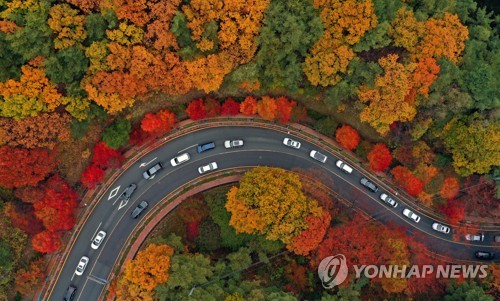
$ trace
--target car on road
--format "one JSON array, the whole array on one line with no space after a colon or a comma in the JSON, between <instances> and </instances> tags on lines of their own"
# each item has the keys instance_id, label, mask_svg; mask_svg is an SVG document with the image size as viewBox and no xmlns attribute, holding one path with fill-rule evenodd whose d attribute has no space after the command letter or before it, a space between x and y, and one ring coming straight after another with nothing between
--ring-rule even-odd
<instances>
[{"instance_id":1,"label":"car on road","mask_svg":"<svg viewBox=\"0 0 500 301\"><path fill-rule=\"evenodd\" d=\"M143 173L144 180L145 179L149 179L156 174L159 170L163 169L163 166L161 162L159 162L153 166Z\"/></svg>"},{"instance_id":2,"label":"car on road","mask_svg":"<svg viewBox=\"0 0 500 301\"><path fill-rule=\"evenodd\" d=\"M81 276L85 270L86 267L89 261L89 258L85 256L82 256L76 268L75 273L76 275Z\"/></svg>"},{"instance_id":3,"label":"car on road","mask_svg":"<svg viewBox=\"0 0 500 301\"><path fill-rule=\"evenodd\" d=\"M127 187L119 197L118 200L119 200L123 201L128 202L129 199L130 201L131 196L136 189L137 188L136 184L132 183Z\"/></svg>"},{"instance_id":4,"label":"car on road","mask_svg":"<svg viewBox=\"0 0 500 301\"><path fill-rule=\"evenodd\" d=\"M327 156L324 155L315 150L312 150L310 153L310 157L320 162L325 163L327 159Z\"/></svg>"},{"instance_id":5,"label":"car on road","mask_svg":"<svg viewBox=\"0 0 500 301\"><path fill-rule=\"evenodd\" d=\"M410 219L417 223L420 221L420 216L419 216L412 211L408 209L405 208L403 211L403 215L404 215Z\"/></svg>"},{"instance_id":6,"label":"car on road","mask_svg":"<svg viewBox=\"0 0 500 301\"><path fill-rule=\"evenodd\" d=\"M190 155L188 153L184 153L180 155L173 158L170 162L173 167L177 166L190 160Z\"/></svg>"},{"instance_id":7,"label":"car on road","mask_svg":"<svg viewBox=\"0 0 500 301\"><path fill-rule=\"evenodd\" d=\"M291 147L296 149L300 149L301 145L301 143L297 141L293 140L289 138L284 138L283 140L283 144L289 147Z\"/></svg>"},{"instance_id":8,"label":"car on road","mask_svg":"<svg viewBox=\"0 0 500 301\"><path fill-rule=\"evenodd\" d=\"M198 153L202 153L202 152L210 150L215 148L215 143L213 142L209 142L197 146L197 151Z\"/></svg>"},{"instance_id":9,"label":"car on road","mask_svg":"<svg viewBox=\"0 0 500 301\"><path fill-rule=\"evenodd\" d=\"M364 178L361 178L360 183L368 189L373 192L377 192L379 188L374 184L366 178L362 177Z\"/></svg>"},{"instance_id":10,"label":"car on road","mask_svg":"<svg viewBox=\"0 0 500 301\"><path fill-rule=\"evenodd\" d=\"M395 208L398 206L398 203L388 195L386 193L382 193L380 196L380 199L387 204Z\"/></svg>"},{"instance_id":11,"label":"car on road","mask_svg":"<svg viewBox=\"0 0 500 301\"><path fill-rule=\"evenodd\" d=\"M348 165L342 161L340 160L339 159L336 163L336 165L338 168L344 172L349 174L352 173L353 169Z\"/></svg>"},{"instance_id":12,"label":"car on road","mask_svg":"<svg viewBox=\"0 0 500 301\"><path fill-rule=\"evenodd\" d=\"M208 164L200 167L199 166L198 170L200 174L203 174L210 171L216 170L218 167L216 162L212 162Z\"/></svg>"},{"instance_id":13,"label":"car on road","mask_svg":"<svg viewBox=\"0 0 500 301\"><path fill-rule=\"evenodd\" d=\"M479 233L477 234L467 234L465 235L465 239L469 241L483 241L484 239L484 235L483 233Z\"/></svg>"},{"instance_id":14,"label":"car on road","mask_svg":"<svg viewBox=\"0 0 500 301\"><path fill-rule=\"evenodd\" d=\"M224 145L226 149L233 148L242 147L244 144L243 140L239 139L241 140L226 140L224 143Z\"/></svg>"},{"instance_id":15,"label":"car on road","mask_svg":"<svg viewBox=\"0 0 500 301\"><path fill-rule=\"evenodd\" d=\"M145 201L141 201L141 203L137 205L137 206L131 213L131 217L135 219L148 207L148 203Z\"/></svg>"},{"instance_id":16,"label":"car on road","mask_svg":"<svg viewBox=\"0 0 500 301\"><path fill-rule=\"evenodd\" d=\"M73 300L74 297L76 293L77 287L73 285L70 285L67 289L63 299L65 301L69 301Z\"/></svg>"},{"instance_id":17,"label":"car on road","mask_svg":"<svg viewBox=\"0 0 500 301\"><path fill-rule=\"evenodd\" d=\"M439 223L433 223L431 228L439 232L447 234L450 233L450 228L447 226L443 225Z\"/></svg>"},{"instance_id":18,"label":"car on road","mask_svg":"<svg viewBox=\"0 0 500 301\"><path fill-rule=\"evenodd\" d=\"M475 253L475 257L479 259L491 259L495 258L495 254L494 252L484 251L476 251Z\"/></svg>"},{"instance_id":19,"label":"car on road","mask_svg":"<svg viewBox=\"0 0 500 301\"><path fill-rule=\"evenodd\" d=\"M91 244L91 248L97 250L102 242L106 236L106 232L103 231L99 231L95 237Z\"/></svg>"}]
</instances>

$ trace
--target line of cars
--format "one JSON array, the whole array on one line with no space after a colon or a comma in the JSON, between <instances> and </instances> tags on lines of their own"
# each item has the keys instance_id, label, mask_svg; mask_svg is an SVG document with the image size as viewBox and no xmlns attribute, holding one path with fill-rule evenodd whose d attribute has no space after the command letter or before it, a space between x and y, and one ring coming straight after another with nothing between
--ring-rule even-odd
<instances>
[{"instance_id":1,"label":"line of cars","mask_svg":"<svg viewBox=\"0 0 500 301\"><path fill-rule=\"evenodd\" d=\"M363 176L360 180L360 184L372 192L376 193L380 189L375 184ZM378 198L391 207L395 208L399 205L395 200L386 193L381 193ZM411 210L405 207L402 212L403 215L417 224L421 219L421 217ZM449 234L452 230L447 226L440 223L434 222L431 227L436 231L445 234ZM476 251L474 254L477 259L493 259L495 256L495 252L481 251ZM322 163L326 163L327 156L315 150L311 150L309 154L310 157ZM354 169L341 160L337 160L335 164L340 170L347 174L351 174ZM466 234L465 239L471 241L484 241L484 234L480 234L476 235L472 234ZM283 142L285 145L300 149L300 142L292 140L289 138L285 138ZM498 236L498 242L500 242L500 236ZM495 236L495 241L497 240L497 236ZM294 145L298 145L298 147L294 147Z\"/></svg>"}]
</instances>

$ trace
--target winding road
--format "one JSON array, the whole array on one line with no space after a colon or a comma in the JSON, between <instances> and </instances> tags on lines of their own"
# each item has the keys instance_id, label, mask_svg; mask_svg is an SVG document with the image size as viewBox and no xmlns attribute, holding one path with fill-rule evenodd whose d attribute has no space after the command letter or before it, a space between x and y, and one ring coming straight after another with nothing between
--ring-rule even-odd
<instances>
[{"instance_id":1,"label":"winding road","mask_svg":"<svg viewBox=\"0 0 500 301\"><path fill-rule=\"evenodd\" d=\"M390 207L379 200L379 195L386 191L383 185L370 175L362 175L357 167L349 163L355 170L350 174L344 173L335 166L338 157L308 142L287 133L285 128L281 131L249 126L222 126L192 131L169 142L147 154L140 160L132 165L110 186L97 203L73 242L68 255L64 259L63 268L56 273L56 283L48 291L49 300L62 300L70 283L78 288L74 300L89 301L98 300L107 282L112 281L110 277L115 261L133 229L145 216L144 212L138 219L131 219L130 214L140 201L145 200L149 203L148 211L153 210L162 198L186 182L199 178L198 167L216 161L220 170L243 166L257 166L261 165L279 167L287 169L298 168L321 171L325 178L317 180L326 183L342 197L352 202L355 206L381 222L406 227L408 233L414 233L416 238L425 243L432 252L462 260L474 260L474 252L478 250L497 252L499 248L493 246L493 235L500 233L485 232L485 240L474 244L452 241L452 233L444 234L434 231L431 226L435 219L412 207L404 201L393 195L391 196L400 204L395 208ZM135 183L138 187L127 204L122 204L116 199L130 183ZM153 179L145 180L141 173L159 161L165 166ZM184 152L188 152L192 158L188 161L176 167L170 166L170 159ZM91 243L96 233L101 230L108 234L97 251L91 248ZM381 188L375 194L359 184L360 178L365 176ZM90 260L82 276L75 275L75 269L82 256L87 256ZM410 208L421 217L420 223L414 223L401 214L404 208ZM223 147L224 140L243 139L245 143L242 148L228 149ZM217 148L200 154L196 153L196 145L214 141ZM314 149L328 156L326 163L321 163L309 157L309 152ZM301 142L302 146L298 150L285 146L282 142L286 136Z\"/></svg>"}]
</instances>

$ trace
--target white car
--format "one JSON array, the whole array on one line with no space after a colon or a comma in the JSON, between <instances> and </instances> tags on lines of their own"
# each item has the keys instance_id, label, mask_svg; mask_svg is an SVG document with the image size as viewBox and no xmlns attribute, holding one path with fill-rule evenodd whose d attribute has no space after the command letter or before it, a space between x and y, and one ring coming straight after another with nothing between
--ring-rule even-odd
<instances>
[{"instance_id":1,"label":"white car","mask_svg":"<svg viewBox=\"0 0 500 301\"><path fill-rule=\"evenodd\" d=\"M408 209L404 209L403 211L403 215L404 215L410 219L417 223L420 221L420 217L416 214L410 210Z\"/></svg>"},{"instance_id":2,"label":"white car","mask_svg":"<svg viewBox=\"0 0 500 301\"><path fill-rule=\"evenodd\" d=\"M340 160L339 159L336 163L336 166L344 172L349 174L352 173L353 169L348 165L342 161Z\"/></svg>"},{"instance_id":3,"label":"white car","mask_svg":"<svg viewBox=\"0 0 500 301\"><path fill-rule=\"evenodd\" d=\"M450 233L450 228L446 226L439 223L433 223L432 226L433 229L439 232L447 234Z\"/></svg>"},{"instance_id":4,"label":"white car","mask_svg":"<svg viewBox=\"0 0 500 301\"><path fill-rule=\"evenodd\" d=\"M327 159L327 156L324 155L315 150L312 150L310 153L310 157L320 162L325 163Z\"/></svg>"},{"instance_id":5,"label":"white car","mask_svg":"<svg viewBox=\"0 0 500 301\"><path fill-rule=\"evenodd\" d=\"M484 239L484 234L482 233L478 233L480 234L467 234L465 235L465 239L469 241L483 241Z\"/></svg>"},{"instance_id":6,"label":"white car","mask_svg":"<svg viewBox=\"0 0 500 301\"><path fill-rule=\"evenodd\" d=\"M106 236L106 232L102 231L99 231L95 237L92 243L91 244L91 248L97 250L102 242Z\"/></svg>"},{"instance_id":7,"label":"white car","mask_svg":"<svg viewBox=\"0 0 500 301\"><path fill-rule=\"evenodd\" d=\"M75 271L75 273L76 275L81 276L85 270L86 267L89 261L89 258L85 256L83 256L80 260Z\"/></svg>"},{"instance_id":8,"label":"white car","mask_svg":"<svg viewBox=\"0 0 500 301\"><path fill-rule=\"evenodd\" d=\"M229 149L230 148L242 147L244 144L243 140L226 140L224 143L225 148Z\"/></svg>"},{"instance_id":9,"label":"white car","mask_svg":"<svg viewBox=\"0 0 500 301\"><path fill-rule=\"evenodd\" d=\"M301 145L301 143L297 141L293 140L289 138L284 138L283 143L285 145L296 149L300 149Z\"/></svg>"},{"instance_id":10,"label":"white car","mask_svg":"<svg viewBox=\"0 0 500 301\"><path fill-rule=\"evenodd\" d=\"M382 193L379 198L387 204L395 208L398 206L398 203L393 199L391 197L384 193Z\"/></svg>"},{"instance_id":11,"label":"white car","mask_svg":"<svg viewBox=\"0 0 500 301\"><path fill-rule=\"evenodd\" d=\"M209 171L212 171L217 169L218 167L216 162L212 162L204 166L199 167L198 170L200 174L203 174Z\"/></svg>"},{"instance_id":12,"label":"white car","mask_svg":"<svg viewBox=\"0 0 500 301\"><path fill-rule=\"evenodd\" d=\"M190 155L188 153L184 153L172 159L171 160L170 162L173 167L177 166L178 165L188 161L190 159Z\"/></svg>"}]
</instances>

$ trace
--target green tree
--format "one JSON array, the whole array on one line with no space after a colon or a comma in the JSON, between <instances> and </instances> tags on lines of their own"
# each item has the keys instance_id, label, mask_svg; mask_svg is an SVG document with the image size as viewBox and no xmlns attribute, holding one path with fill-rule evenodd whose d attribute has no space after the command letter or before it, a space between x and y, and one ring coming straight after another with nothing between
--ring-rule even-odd
<instances>
[{"instance_id":1,"label":"green tree","mask_svg":"<svg viewBox=\"0 0 500 301\"><path fill-rule=\"evenodd\" d=\"M388 22L392 21L395 17L397 13L397 11L401 8L404 1L398 0L376 0L378 1L373 1L373 3L378 22L382 23L384 22Z\"/></svg>"},{"instance_id":2,"label":"green tree","mask_svg":"<svg viewBox=\"0 0 500 301\"><path fill-rule=\"evenodd\" d=\"M256 55L256 62L260 72L260 77L261 83L264 87L292 89L296 90L302 79L302 65L309 49L323 34L323 27L318 10L313 7L312 3L308 0L298 0L294 1L280 0L272 1L266 12L263 26L258 41L259 52Z\"/></svg>"},{"instance_id":3,"label":"green tree","mask_svg":"<svg viewBox=\"0 0 500 301\"><path fill-rule=\"evenodd\" d=\"M90 14L86 15L85 20L85 27L88 34L88 44L89 46L92 42L102 40L106 35L106 30L108 25L104 18L101 14L93 13L95 14Z\"/></svg>"},{"instance_id":4,"label":"green tree","mask_svg":"<svg viewBox=\"0 0 500 301\"><path fill-rule=\"evenodd\" d=\"M488 122L476 112L469 117L466 122L462 121L457 118L452 119L445 127L442 135L445 145L451 153L453 157L453 165L457 173L462 176L468 176L474 173L484 174L489 172L492 166L498 165L500 161L500 121L496 121Z\"/></svg>"},{"instance_id":5,"label":"green tree","mask_svg":"<svg viewBox=\"0 0 500 301\"><path fill-rule=\"evenodd\" d=\"M24 62L23 58L15 52L12 48L10 44L7 40L6 34L0 31L0 82L4 82L8 79L13 78L19 78L21 74L21 69L20 69Z\"/></svg>"},{"instance_id":6,"label":"green tree","mask_svg":"<svg viewBox=\"0 0 500 301\"><path fill-rule=\"evenodd\" d=\"M205 218L207 219L203 220L199 226L199 235L195 238L195 242L198 247L201 251L213 251L219 249L221 246L221 231L218 225L210 218Z\"/></svg>"},{"instance_id":7,"label":"green tree","mask_svg":"<svg viewBox=\"0 0 500 301\"><path fill-rule=\"evenodd\" d=\"M380 22L374 29L369 31L362 37L360 41L353 46L353 50L356 52L368 51L371 49L377 49L385 47L389 45L393 41L388 35L388 31L391 25L387 22Z\"/></svg>"},{"instance_id":8,"label":"green tree","mask_svg":"<svg viewBox=\"0 0 500 301\"><path fill-rule=\"evenodd\" d=\"M447 294L444 297L444 301L492 301L495 299L491 296L486 294L482 288L478 286L473 282L470 281L459 284L455 281L451 281L448 286L446 290Z\"/></svg>"},{"instance_id":9,"label":"green tree","mask_svg":"<svg viewBox=\"0 0 500 301\"><path fill-rule=\"evenodd\" d=\"M131 124L129 120L123 119L119 119L110 126L104 130L102 139L105 144L111 148L116 149L127 144L129 140L129 136L131 131Z\"/></svg>"},{"instance_id":10,"label":"green tree","mask_svg":"<svg viewBox=\"0 0 500 301\"><path fill-rule=\"evenodd\" d=\"M27 10L24 15L18 16L20 20L15 20L18 25L23 26L22 29L18 30L11 34L7 35L7 39L10 43L10 45L14 52L23 57L24 60L28 60L40 55L47 56L53 48L53 42L51 37L52 31L48 25L47 21L50 7L50 1L40 1L40 2L37 8L32 10Z\"/></svg>"},{"instance_id":11,"label":"green tree","mask_svg":"<svg viewBox=\"0 0 500 301\"><path fill-rule=\"evenodd\" d=\"M13 266L14 262L14 257L11 248L8 243L4 240L0 238L0 274L3 275L10 272Z\"/></svg>"},{"instance_id":12,"label":"green tree","mask_svg":"<svg viewBox=\"0 0 500 301\"><path fill-rule=\"evenodd\" d=\"M76 46L73 46L59 51L54 55L48 57L44 62L45 72L52 82L69 84L80 81L84 76L88 66L88 61L82 49Z\"/></svg>"}]
</instances>

